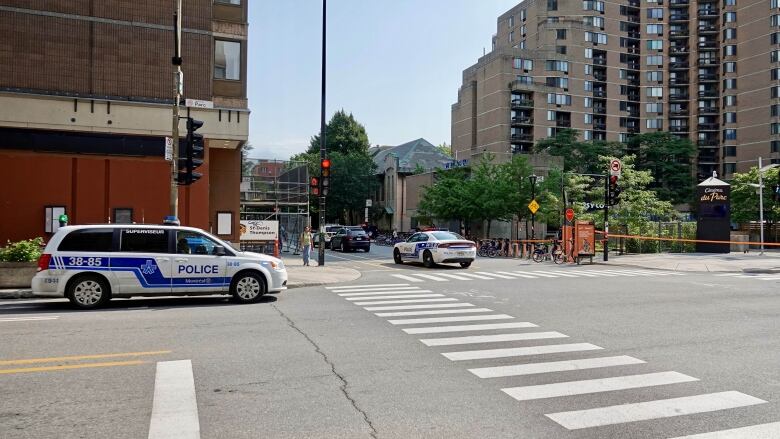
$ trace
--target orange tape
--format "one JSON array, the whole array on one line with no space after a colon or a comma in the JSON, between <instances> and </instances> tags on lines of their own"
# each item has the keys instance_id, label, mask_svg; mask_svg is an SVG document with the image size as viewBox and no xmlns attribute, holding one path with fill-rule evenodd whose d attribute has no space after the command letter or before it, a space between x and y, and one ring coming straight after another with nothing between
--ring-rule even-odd
<instances>
[{"instance_id":1,"label":"orange tape","mask_svg":"<svg viewBox=\"0 0 780 439\"><path fill-rule=\"evenodd\" d=\"M695 243L731 244L736 244L758 246L762 245L767 246L780 246L780 243L761 242L739 241L729 241L707 240L702 240L679 238L673 238L651 237L635 235L609 234L609 238L625 238L643 240L668 241ZM604 234L602 230L595 233Z\"/></svg>"}]
</instances>

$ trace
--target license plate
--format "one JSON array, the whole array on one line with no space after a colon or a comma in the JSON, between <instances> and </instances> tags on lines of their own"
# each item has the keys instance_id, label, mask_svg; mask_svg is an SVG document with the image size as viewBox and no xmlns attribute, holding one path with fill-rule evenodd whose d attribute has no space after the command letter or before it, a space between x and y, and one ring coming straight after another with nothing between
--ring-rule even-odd
<instances>
[{"instance_id":1,"label":"license plate","mask_svg":"<svg viewBox=\"0 0 780 439\"><path fill-rule=\"evenodd\" d=\"M466 254L466 252L462 251L457 252L457 255L460 256L465 256Z\"/></svg>"},{"instance_id":2,"label":"license plate","mask_svg":"<svg viewBox=\"0 0 780 439\"><path fill-rule=\"evenodd\" d=\"M356 238L357 241L361 241L364 239L362 238Z\"/></svg>"}]
</instances>

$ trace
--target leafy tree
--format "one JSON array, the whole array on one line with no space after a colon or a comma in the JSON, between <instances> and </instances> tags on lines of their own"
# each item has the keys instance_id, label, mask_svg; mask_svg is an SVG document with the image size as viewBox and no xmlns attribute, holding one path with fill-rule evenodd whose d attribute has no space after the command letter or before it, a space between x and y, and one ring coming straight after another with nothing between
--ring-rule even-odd
<instances>
[{"instance_id":1,"label":"leafy tree","mask_svg":"<svg viewBox=\"0 0 780 439\"><path fill-rule=\"evenodd\" d=\"M745 223L759 220L759 197L757 193L758 188L749 184L758 184L759 179L757 167L753 167L747 173L735 173L731 182L731 221L738 223ZM764 198L764 212L765 220L778 222L780 219L780 202L774 200L773 195L778 179L778 167L765 172L763 180L764 184L763 196Z\"/></svg>"},{"instance_id":2,"label":"leafy tree","mask_svg":"<svg viewBox=\"0 0 780 439\"><path fill-rule=\"evenodd\" d=\"M469 168L454 168L449 170L439 169L435 171L433 186L426 187L418 207L419 212L428 219L438 218L443 219L459 219L467 224L474 219L473 215L476 210L475 200L468 196L467 186L470 172Z\"/></svg>"},{"instance_id":3,"label":"leafy tree","mask_svg":"<svg viewBox=\"0 0 780 439\"><path fill-rule=\"evenodd\" d=\"M692 170L693 158L696 153L696 146L688 139L682 139L667 132L653 132L641 134L632 137L628 144L628 151L636 157L636 168L640 170L646 170L651 172L654 179L649 188L656 192L660 199L670 201L675 204L688 203L692 201L694 190L694 182Z\"/></svg>"},{"instance_id":4,"label":"leafy tree","mask_svg":"<svg viewBox=\"0 0 780 439\"><path fill-rule=\"evenodd\" d=\"M327 124L325 129L326 135L326 148L329 155L333 153L349 154L355 152L366 154L370 146L368 137L364 126L357 121L351 113L348 116L343 109L336 112ZM308 153L319 153L320 149L320 135L316 134L311 139Z\"/></svg>"},{"instance_id":5,"label":"leafy tree","mask_svg":"<svg viewBox=\"0 0 780 439\"><path fill-rule=\"evenodd\" d=\"M424 167L419 163L417 163L413 171L413 174L416 175L425 173L426 171L425 167Z\"/></svg>"},{"instance_id":6,"label":"leafy tree","mask_svg":"<svg viewBox=\"0 0 780 439\"><path fill-rule=\"evenodd\" d=\"M339 220L341 224L357 224L363 222L364 216L365 201L374 191L378 184L375 174L376 165L370 157L360 152L354 152L346 154L335 152L329 155L331 162L331 172L329 192L327 198L327 207L326 218Z\"/></svg>"},{"instance_id":7,"label":"leafy tree","mask_svg":"<svg viewBox=\"0 0 780 439\"><path fill-rule=\"evenodd\" d=\"M616 142L585 142L577 140L579 135L577 130L566 128L558 131L555 136L539 140L534 146L534 152L545 152L551 155L564 157L564 171L580 173L604 173L606 169L601 167L599 157L607 155L620 155L624 149L623 144Z\"/></svg>"},{"instance_id":8,"label":"leafy tree","mask_svg":"<svg viewBox=\"0 0 780 439\"><path fill-rule=\"evenodd\" d=\"M449 145L445 142L442 143L436 146L436 148L439 152L448 156L449 157L453 157L453 155L451 145Z\"/></svg>"},{"instance_id":9,"label":"leafy tree","mask_svg":"<svg viewBox=\"0 0 780 439\"><path fill-rule=\"evenodd\" d=\"M241 158L242 172L242 176L246 176L251 174L251 172L253 165L251 161L248 156L250 151L254 149L250 142L246 141L241 149Z\"/></svg>"}]
</instances>

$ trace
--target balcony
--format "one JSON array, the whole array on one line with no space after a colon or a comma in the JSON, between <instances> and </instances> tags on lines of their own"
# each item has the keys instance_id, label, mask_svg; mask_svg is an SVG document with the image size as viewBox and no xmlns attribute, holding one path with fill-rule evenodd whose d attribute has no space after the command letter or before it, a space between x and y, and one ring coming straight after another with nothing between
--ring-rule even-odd
<instances>
[{"instance_id":1,"label":"balcony","mask_svg":"<svg viewBox=\"0 0 780 439\"><path fill-rule=\"evenodd\" d=\"M626 131L630 134L638 134L640 131L641 130L637 127L627 127Z\"/></svg>"},{"instance_id":2,"label":"balcony","mask_svg":"<svg viewBox=\"0 0 780 439\"><path fill-rule=\"evenodd\" d=\"M515 99L511 101L511 109L526 108L533 108L534 106L534 102L533 100L525 99Z\"/></svg>"},{"instance_id":3,"label":"balcony","mask_svg":"<svg viewBox=\"0 0 780 439\"><path fill-rule=\"evenodd\" d=\"M718 107L714 106L709 106L705 107L699 107L698 110L698 114L701 115L710 115L719 114L720 110Z\"/></svg>"},{"instance_id":4,"label":"balcony","mask_svg":"<svg viewBox=\"0 0 780 439\"><path fill-rule=\"evenodd\" d=\"M606 123L596 123L594 122L593 126L594 130L605 131L606 129Z\"/></svg>"},{"instance_id":5,"label":"balcony","mask_svg":"<svg viewBox=\"0 0 780 439\"><path fill-rule=\"evenodd\" d=\"M672 7L684 7L689 5L689 0L670 0L669 4L671 8Z\"/></svg>"},{"instance_id":6,"label":"balcony","mask_svg":"<svg viewBox=\"0 0 780 439\"><path fill-rule=\"evenodd\" d=\"M511 134L510 136L510 140L514 142L531 141L533 141L533 134Z\"/></svg>"},{"instance_id":7,"label":"balcony","mask_svg":"<svg viewBox=\"0 0 780 439\"><path fill-rule=\"evenodd\" d=\"M717 123L698 123L697 126L698 131L718 131L719 129L719 124Z\"/></svg>"},{"instance_id":8,"label":"balcony","mask_svg":"<svg viewBox=\"0 0 780 439\"><path fill-rule=\"evenodd\" d=\"M718 164L719 162L718 155L716 154L699 154L697 158L698 163L703 164Z\"/></svg>"},{"instance_id":9,"label":"balcony","mask_svg":"<svg viewBox=\"0 0 780 439\"><path fill-rule=\"evenodd\" d=\"M689 14L672 14L668 17L670 22L681 21L688 21L690 18Z\"/></svg>"},{"instance_id":10,"label":"balcony","mask_svg":"<svg viewBox=\"0 0 780 439\"><path fill-rule=\"evenodd\" d=\"M717 82L718 80L718 74L713 73L710 73L706 74L699 74L698 77L699 82Z\"/></svg>"},{"instance_id":11,"label":"balcony","mask_svg":"<svg viewBox=\"0 0 780 439\"><path fill-rule=\"evenodd\" d=\"M718 147L719 143L718 139L716 138L711 138L709 139L698 139L696 144L700 147L707 148L713 148Z\"/></svg>"},{"instance_id":12,"label":"balcony","mask_svg":"<svg viewBox=\"0 0 780 439\"><path fill-rule=\"evenodd\" d=\"M641 36L640 32L636 32L630 31L628 32L627 33L627 37L633 39L640 39L641 37Z\"/></svg>"},{"instance_id":13,"label":"balcony","mask_svg":"<svg viewBox=\"0 0 780 439\"><path fill-rule=\"evenodd\" d=\"M718 50L719 48L718 42L714 41L700 41L699 40L698 45L699 50Z\"/></svg>"},{"instance_id":14,"label":"balcony","mask_svg":"<svg viewBox=\"0 0 780 439\"><path fill-rule=\"evenodd\" d=\"M677 62L670 62L668 65L669 69L676 70L688 70L690 66L690 62L685 62L679 61Z\"/></svg>"},{"instance_id":15,"label":"balcony","mask_svg":"<svg viewBox=\"0 0 780 439\"><path fill-rule=\"evenodd\" d=\"M718 66L720 61L718 60L720 59L713 57L709 57L711 58L698 58L697 61L697 65L702 66Z\"/></svg>"},{"instance_id":16,"label":"balcony","mask_svg":"<svg viewBox=\"0 0 780 439\"><path fill-rule=\"evenodd\" d=\"M669 96L669 100L672 101L685 101L689 100L689 94L685 93L673 93L675 94L670 93Z\"/></svg>"},{"instance_id":17,"label":"balcony","mask_svg":"<svg viewBox=\"0 0 780 439\"><path fill-rule=\"evenodd\" d=\"M697 16L700 18L709 18L718 17L719 15L719 11L715 8L703 8L697 10Z\"/></svg>"},{"instance_id":18,"label":"balcony","mask_svg":"<svg viewBox=\"0 0 780 439\"><path fill-rule=\"evenodd\" d=\"M639 102L641 98L639 94L628 94L627 97L628 100L634 102Z\"/></svg>"},{"instance_id":19,"label":"balcony","mask_svg":"<svg viewBox=\"0 0 780 439\"><path fill-rule=\"evenodd\" d=\"M671 47L670 45L670 53L675 54L686 54L690 53L690 47L685 45L681 46L676 46L672 45Z\"/></svg>"},{"instance_id":20,"label":"balcony","mask_svg":"<svg viewBox=\"0 0 780 439\"><path fill-rule=\"evenodd\" d=\"M670 38L688 38L689 36L689 30L685 29L681 29L683 30L671 30L669 34Z\"/></svg>"},{"instance_id":21,"label":"balcony","mask_svg":"<svg viewBox=\"0 0 780 439\"><path fill-rule=\"evenodd\" d=\"M592 92L594 97L598 97L602 98L607 96L607 91L604 89L594 89Z\"/></svg>"},{"instance_id":22,"label":"balcony","mask_svg":"<svg viewBox=\"0 0 780 439\"><path fill-rule=\"evenodd\" d=\"M669 84L672 85L687 85L690 83L688 77L683 77L679 78L670 78L669 80Z\"/></svg>"},{"instance_id":23,"label":"balcony","mask_svg":"<svg viewBox=\"0 0 780 439\"><path fill-rule=\"evenodd\" d=\"M718 27L714 25L702 25L698 26L698 31L701 35L702 34L718 33Z\"/></svg>"},{"instance_id":24,"label":"balcony","mask_svg":"<svg viewBox=\"0 0 780 439\"><path fill-rule=\"evenodd\" d=\"M624 18L628 21L634 23L640 23L640 17L637 15L635 15L631 14L633 15L628 15Z\"/></svg>"},{"instance_id":25,"label":"balcony","mask_svg":"<svg viewBox=\"0 0 780 439\"><path fill-rule=\"evenodd\" d=\"M634 70L640 70L640 63L638 62L630 62L626 64L627 69Z\"/></svg>"},{"instance_id":26,"label":"balcony","mask_svg":"<svg viewBox=\"0 0 780 439\"><path fill-rule=\"evenodd\" d=\"M535 120L531 117L513 117L515 118L511 118L511 121L512 125L532 125L534 121Z\"/></svg>"},{"instance_id":27,"label":"balcony","mask_svg":"<svg viewBox=\"0 0 780 439\"><path fill-rule=\"evenodd\" d=\"M563 120L556 120L556 127L562 127L567 128L571 127L571 120L561 119Z\"/></svg>"},{"instance_id":28,"label":"balcony","mask_svg":"<svg viewBox=\"0 0 780 439\"><path fill-rule=\"evenodd\" d=\"M672 126L668 129L673 133L685 133L690 132L689 126Z\"/></svg>"},{"instance_id":29,"label":"balcony","mask_svg":"<svg viewBox=\"0 0 780 439\"><path fill-rule=\"evenodd\" d=\"M596 81L602 81L602 82L606 81L607 77L607 75L603 73L599 74L598 73L594 73L593 76Z\"/></svg>"},{"instance_id":30,"label":"balcony","mask_svg":"<svg viewBox=\"0 0 780 439\"><path fill-rule=\"evenodd\" d=\"M595 56L592 60L592 63L596 65L606 65L607 63L607 62L606 58L602 57L596 58Z\"/></svg>"},{"instance_id":31,"label":"balcony","mask_svg":"<svg viewBox=\"0 0 780 439\"><path fill-rule=\"evenodd\" d=\"M697 94L699 98L715 98L719 97L719 93L718 90L699 90Z\"/></svg>"},{"instance_id":32,"label":"balcony","mask_svg":"<svg viewBox=\"0 0 780 439\"><path fill-rule=\"evenodd\" d=\"M604 106L594 106L593 109L593 113L598 114L606 114L606 107Z\"/></svg>"},{"instance_id":33,"label":"balcony","mask_svg":"<svg viewBox=\"0 0 780 439\"><path fill-rule=\"evenodd\" d=\"M671 118L687 118L689 117L689 113L687 109L682 109L678 110L674 110L669 113Z\"/></svg>"}]
</instances>

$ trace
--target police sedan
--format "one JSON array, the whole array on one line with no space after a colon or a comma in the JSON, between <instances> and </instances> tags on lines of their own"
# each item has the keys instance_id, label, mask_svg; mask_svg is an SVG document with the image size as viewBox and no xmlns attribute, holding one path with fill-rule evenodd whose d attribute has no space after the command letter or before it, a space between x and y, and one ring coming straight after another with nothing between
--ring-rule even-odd
<instances>
[{"instance_id":1,"label":"police sedan","mask_svg":"<svg viewBox=\"0 0 780 439\"><path fill-rule=\"evenodd\" d=\"M455 233L446 231L427 231L414 234L404 242L395 244L393 252L394 262L398 264L405 262L421 262L429 269L438 263L459 263L461 267L465 268L469 267L476 257L476 244Z\"/></svg>"},{"instance_id":2,"label":"police sedan","mask_svg":"<svg viewBox=\"0 0 780 439\"><path fill-rule=\"evenodd\" d=\"M266 293L275 293L286 289L287 273L282 260L267 255L237 251L227 243L202 230L190 227L155 225L110 225L68 226L59 229L48 243L38 262L38 272L32 280L33 295L47 297L67 297L76 307L88 309L106 304L112 297L229 294L237 301L243 303L255 302Z\"/></svg>"}]
</instances>

